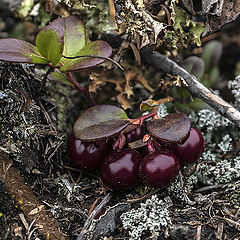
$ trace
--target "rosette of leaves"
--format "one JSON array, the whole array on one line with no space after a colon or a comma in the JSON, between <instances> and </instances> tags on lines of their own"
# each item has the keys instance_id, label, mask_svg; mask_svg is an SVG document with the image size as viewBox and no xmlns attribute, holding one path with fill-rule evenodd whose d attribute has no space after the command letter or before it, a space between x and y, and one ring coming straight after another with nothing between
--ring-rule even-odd
<instances>
[{"instance_id":1,"label":"rosette of leaves","mask_svg":"<svg viewBox=\"0 0 240 240\"><path fill-rule=\"evenodd\" d=\"M104 57L109 57L112 53L112 48L107 42L99 40L86 44L85 30L83 25L79 19L75 16L69 16L65 18L58 18L42 29L36 36L36 46L26 41L13 38L0 39L0 61L20 63L47 64L54 68L55 72L51 73L48 78L56 80L66 84L70 84L65 74L66 72L78 71L82 69L92 67L100 64L105 61ZM98 56L98 58L90 57L83 57L72 59L68 59L62 56L72 57L81 56L85 56L93 55Z\"/></svg>"},{"instance_id":2,"label":"rosette of leaves","mask_svg":"<svg viewBox=\"0 0 240 240\"><path fill-rule=\"evenodd\" d=\"M74 125L74 136L82 141L92 141L103 140L120 134L128 125L135 124L133 119L129 119L125 111L118 107L111 105L97 105L90 108L83 112L77 120ZM164 142L168 142L175 143L179 142L186 138L189 133L191 125L189 119L186 114L180 113L172 113L160 119L153 119L147 122L146 126L149 133L152 137L159 139Z\"/></svg>"}]
</instances>

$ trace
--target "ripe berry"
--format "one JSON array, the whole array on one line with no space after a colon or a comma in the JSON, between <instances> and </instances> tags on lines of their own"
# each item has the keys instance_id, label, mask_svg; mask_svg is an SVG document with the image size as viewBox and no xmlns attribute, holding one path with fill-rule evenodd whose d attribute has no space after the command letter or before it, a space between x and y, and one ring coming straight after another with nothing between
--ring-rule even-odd
<instances>
[{"instance_id":1,"label":"ripe berry","mask_svg":"<svg viewBox=\"0 0 240 240\"><path fill-rule=\"evenodd\" d=\"M75 138L73 134L72 134L69 139L67 148L71 163L77 168L87 171L91 172L96 170L99 168L102 161L105 155L109 152L110 148L109 144L106 143L102 146L101 146L95 142L83 142L80 140Z\"/></svg>"},{"instance_id":2,"label":"ripe berry","mask_svg":"<svg viewBox=\"0 0 240 240\"><path fill-rule=\"evenodd\" d=\"M139 169L139 173L144 182L148 185L155 188L163 187L168 185L171 181L175 179L179 171L180 167L179 161L176 156L172 153L164 151L155 151L146 156L143 160L141 164Z\"/></svg>"},{"instance_id":3,"label":"ripe berry","mask_svg":"<svg viewBox=\"0 0 240 240\"><path fill-rule=\"evenodd\" d=\"M136 151L132 149L126 148L128 149L125 149L120 152L113 152L107 155L104 160L101 166L101 170L100 171L102 180L105 185L112 189L126 189L130 188L139 182L139 178L138 174L139 166L141 161L141 157L139 153Z\"/></svg>"},{"instance_id":4,"label":"ripe berry","mask_svg":"<svg viewBox=\"0 0 240 240\"><path fill-rule=\"evenodd\" d=\"M142 138L144 138L142 137L146 134L146 130L144 126L141 126L125 134L127 144L128 143L133 142L138 140Z\"/></svg>"},{"instance_id":5,"label":"ripe berry","mask_svg":"<svg viewBox=\"0 0 240 240\"><path fill-rule=\"evenodd\" d=\"M172 151L178 158L181 166L192 163L198 160L204 150L204 146L205 144L204 139L201 133L198 129L194 128L191 128L190 131L189 135L186 140L181 143L173 144L171 145L171 149Z\"/></svg>"},{"instance_id":6,"label":"ripe berry","mask_svg":"<svg viewBox=\"0 0 240 240\"><path fill-rule=\"evenodd\" d=\"M129 143L134 142L143 138L146 133L146 129L143 125L125 134L126 140L127 145ZM148 155L148 150L147 146L143 146L141 147L135 148L135 149L142 157L146 157L144 156Z\"/></svg>"}]
</instances>

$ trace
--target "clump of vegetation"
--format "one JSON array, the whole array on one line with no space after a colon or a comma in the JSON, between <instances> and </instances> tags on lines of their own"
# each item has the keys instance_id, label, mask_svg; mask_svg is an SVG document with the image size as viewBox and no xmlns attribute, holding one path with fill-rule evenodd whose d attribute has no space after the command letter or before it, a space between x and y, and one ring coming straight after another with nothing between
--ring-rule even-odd
<instances>
[{"instance_id":1,"label":"clump of vegetation","mask_svg":"<svg viewBox=\"0 0 240 240\"><path fill-rule=\"evenodd\" d=\"M78 83L74 76L71 72L95 66L104 62L112 53L112 48L107 42L99 40L86 44L85 30L83 25L76 16L71 16L64 18L58 18L42 29L36 36L36 46L25 41L13 38L0 39L0 60L3 61L15 63L23 63L46 64L51 67L47 74L47 78L50 80L74 87L82 91L87 100L92 104L94 103L87 89L86 89Z\"/></svg>"},{"instance_id":2,"label":"clump of vegetation","mask_svg":"<svg viewBox=\"0 0 240 240\"><path fill-rule=\"evenodd\" d=\"M240 134L229 119L223 117L194 95L187 92L191 87L182 77L154 71L153 66L143 66L144 58L142 48L151 46L156 50L180 61L186 78L196 76L208 89L219 83L220 70L218 65L224 46L219 40L210 41L201 48L201 36L208 31L207 26L211 26L209 20L204 23L199 21L197 12L191 17L191 10L182 7L183 1L173 0L162 4L157 1L93 1L59 0L57 1L45 1L49 4L48 21L55 12L58 16L63 9L80 16L88 30L87 36L91 39L111 39L114 43L114 58L124 66L125 71L121 72L108 66L94 70L90 73L91 85L79 83L77 77L89 75L84 69L94 67L110 59L112 48L107 42L99 40L87 44L85 29L77 16L57 18L39 32L36 38L36 46L26 41L10 38L0 40L0 60L5 62L39 64L49 67L44 80L50 80L81 91L90 107L81 113L74 125L72 134L67 141L67 155L64 150L60 150L63 142L51 151L47 160L60 151L61 160L51 165L62 171L52 174L47 184L55 189L55 194L67 205L75 204L79 208L91 205L88 217L87 212L72 208L64 208L59 202L54 205L49 204L55 217L61 216L57 210L75 212L88 219L81 230L87 234L97 231L91 224L92 219L98 227L98 220L111 219L114 224L113 231L116 227L114 220L106 215L117 216L117 211L113 206L111 214L104 207L110 194L118 202L126 197L129 204L149 199L121 215L123 229L128 231L130 239L142 239L145 234L156 239L167 230L169 226L176 226L180 219L174 219L170 207L172 203L161 199L168 194L177 204L174 209L177 216L178 206L189 208L199 206L194 191L200 186L229 184L224 198L236 203L239 196L240 160L238 154ZM235 98L234 106L239 109L240 77L228 82L228 86ZM36 12L44 9L44 2L24 1L31 4L18 11L23 19L34 8ZM38 114L34 101L31 107L23 114L15 115L21 119L20 124L24 128L29 115ZM89 91L97 93L103 85L109 87L113 94L102 92L96 104ZM17 130L20 135L36 136L35 132L42 126ZM115 3L115 14L109 18L108 9L104 6ZM0 92L0 100L7 102L12 92ZM97 194L104 194L111 191L97 207L99 198L94 202ZM102 96L109 101L117 101L123 108L104 103ZM60 116L64 120L67 103ZM25 92L21 92L25 102L27 98ZM93 193L90 198L86 198L88 191ZM136 108L135 99L140 106L140 111ZM82 178L82 171L89 177ZM115 89L120 95L113 96ZM70 171L81 172L78 176ZM14 107L14 99L9 105ZM46 149L53 145L51 141ZM119 26L119 32L114 28Z\"/></svg>"},{"instance_id":3,"label":"clump of vegetation","mask_svg":"<svg viewBox=\"0 0 240 240\"><path fill-rule=\"evenodd\" d=\"M185 114L179 113L175 113L169 114L160 119L157 114L158 106L153 107L150 113L135 119L128 118L126 113L120 108L110 105L98 105L88 109L79 117L74 126L74 133L75 137L71 136L68 143L68 150L71 161L76 167L86 171L90 171L100 170L101 179L106 186L112 189L125 189L130 188L138 184L141 180L149 186L157 188L167 186L171 181L175 179L180 168L184 166L197 161L204 150L204 140L200 131L196 128L192 128L189 119ZM148 119L146 125L146 129L143 122Z\"/></svg>"}]
</instances>

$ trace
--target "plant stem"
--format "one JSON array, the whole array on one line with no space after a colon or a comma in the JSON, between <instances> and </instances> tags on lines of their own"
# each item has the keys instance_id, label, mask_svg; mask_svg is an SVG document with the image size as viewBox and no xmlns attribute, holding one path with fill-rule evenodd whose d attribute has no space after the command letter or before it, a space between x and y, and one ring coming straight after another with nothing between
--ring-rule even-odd
<instances>
[{"instance_id":1,"label":"plant stem","mask_svg":"<svg viewBox=\"0 0 240 240\"><path fill-rule=\"evenodd\" d=\"M151 117L157 116L156 115L156 111L152 112L144 116L142 116L136 119L128 119L130 120L132 124L142 125L142 124L144 121L145 120Z\"/></svg>"},{"instance_id":2,"label":"plant stem","mask_svg":"<svg viewBox=\"0 0 240 240\"><path fill-rule=\"evenodd\" d=\"M91 106L95 106L96 104L92 97L91 96L88 90L88 89L85 88L80 84L76 81L76 79L73 74L69 72L70 73L66 73L66 75L68 79L74 86L76 88L82 92L83 93L86 100Z\"/></svg>"}]
</instances>

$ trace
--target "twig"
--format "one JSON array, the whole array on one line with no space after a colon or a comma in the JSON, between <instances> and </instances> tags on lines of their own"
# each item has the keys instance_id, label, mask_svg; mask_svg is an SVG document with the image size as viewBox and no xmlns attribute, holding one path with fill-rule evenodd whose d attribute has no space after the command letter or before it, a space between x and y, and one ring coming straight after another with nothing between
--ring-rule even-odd
<instances>
[{"instance_id":1,"label":"twig","mask_svg":"<svg viewBox=\"0 0 240 240\"><path fill-rule=\"evenodd\" d=\"M222 222L218 224L218 229L216 233L215 232L216 237L218 240L222 240L223 230L223 223Z\"/></svg>"},{"instance_id":2,"label":"twig","mask_svg":"<svg viewBox=\"0 0 240 240\"><path fill-rule=\"evenodd\" d=\"M182 77L186 83L189 91L194 95L198 97L208 104L218 112L228 119L232 121L240 128L240 112L232 106L232 105L225 101L220 97L215 94L210 90L200 83L196 77L178 64L167 57L146 47L141 50L141 56L143 61L157 69L161 70L166 73L169 73L173 75Z\"/></svg>"},{"instance_id":3,"label":"twig","mask_svg":"<svg viewBox=\"0 0 240 240\"><path fill-rule=\"evenodd\" d=\"M200 224L197 228L197 231L196 240L201 240L201 230L202 226Z\"/></svg>"},{"instance_id":4,"label":"twig","mask_svg":"<svg viewBox=\"0 0 240 240\"><path fill-rule=\"evenodd\" d=\"M87 175L96 179L98 179L98 176L92 173L87 172L80 169L75 168L63 165L60 165L56 163L54 163L55 165L62 169L65 168L63 169L71 170L76 172L83 173Z\"/></svg>"},{"instance_id":5,"label":"twig","mask_svg":"<svg viewBox=\"0 0 240 240\"><path fill-rule=\"evenodd\" d=\"M88 229L94 218L103 208L110 200L111 198L111 196L109 192L103 199L99 205L94 209L86 221L84 225L82 230L78 236L76 240L81 240L83 239L85 234L87 233Z\"/></svg>"},{"instance_id":6,"label":"twig","mask_svg":"<svg viewBox=\"0 0 240 240\"><path fill-rule=\"evenodd\" d=\"M203 187L194 191L196 193L205 192L206 191L210 191L215 189L222 188L224 186L226 186L226 184L220 184L218 185L214 185Z\"/></svg>"},{"instance_id":7,"label":"twig","mask_svg":"<svg viewBox=\"0 0 240 240\"><path fill-rule=\"evenodd\" d=\"M222 217L223 221L224 220L229 224L239 231L240 231L240 223L225 217Z\"/></svg>"},{"instance_id":8,"label":"twig","mask_svg":"<svg viewBox=\"0 0 240 240\"><path fill-rule=\"evenodd\" d=\"M60 205L54 205L50 204L45 201L42 201L51 208L53 208L50 210L58 210L58 209L69 212L73 212L78 214L86 218L89 216L81 210L76 208L65 207Z\"/></svg>"}]
</instances>

